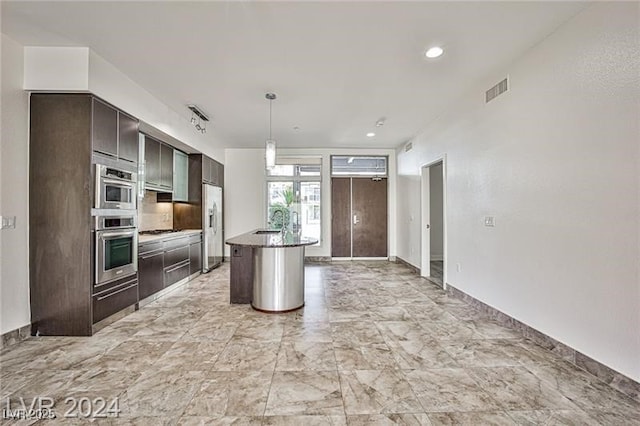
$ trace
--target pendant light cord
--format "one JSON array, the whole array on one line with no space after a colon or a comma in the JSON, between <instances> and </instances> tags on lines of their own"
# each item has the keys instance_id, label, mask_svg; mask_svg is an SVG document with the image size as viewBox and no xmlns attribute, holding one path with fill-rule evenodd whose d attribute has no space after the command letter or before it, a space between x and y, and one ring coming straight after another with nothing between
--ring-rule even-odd
<instances>
[{"instance_id":1,"label":"pendant light cord","mask_svg":"<svg viewBox=\"0 0 640 426\"><path fill-rule=\"evenodd\" d=\"M269 119L270 124L270 128L269 139L272 140L272 101L274 100L270 99L270 121Z\"/></svg>"}]
</instances>

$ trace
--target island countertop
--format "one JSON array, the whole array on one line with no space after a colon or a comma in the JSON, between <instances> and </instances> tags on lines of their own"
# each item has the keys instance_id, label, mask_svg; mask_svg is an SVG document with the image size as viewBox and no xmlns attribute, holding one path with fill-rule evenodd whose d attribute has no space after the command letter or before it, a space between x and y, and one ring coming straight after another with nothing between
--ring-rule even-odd
<instances>
[{"instance_id":1,"label":"island countertop","mask_svg":"<svg viewBox=\"0 0 640 426\"><path fill-rule=\"evenodd\" d=\"M247 233L236 236L226 240L226 244L233 245L256 247L298 247L316 244L318 240L313 238L303 237L297 234L287 231L283 233L278 230L255 229Z\"/></svg>"}]
</instances>

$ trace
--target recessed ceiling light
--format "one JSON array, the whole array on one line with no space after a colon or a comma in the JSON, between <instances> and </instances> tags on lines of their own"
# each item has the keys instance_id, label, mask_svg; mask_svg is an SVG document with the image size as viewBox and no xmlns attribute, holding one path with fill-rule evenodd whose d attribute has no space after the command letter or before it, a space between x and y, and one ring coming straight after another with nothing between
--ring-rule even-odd
<instances>
[{"instance_id":1,"label":"recessed ceiling light","mask_svg":"<svg viewBox=\"0 0 640 426\"><path fill-rule=\"evenodd\" d=\"M443 54L443 50L440 46L435 46L430 48L426 51L425 56L428 58L436 58L442 55Z\"/></svg>"},{"instance_id":2,"label":"recessed ceiling light","mask_svg":"<svg viewBox=\"0 0 640 426\"><path fill-rule=\"evenodd\" d=\"M375 135L375 133L371 132L370 132L365 135L368 137L374 137Z\"/></svg>"}]
</instances>

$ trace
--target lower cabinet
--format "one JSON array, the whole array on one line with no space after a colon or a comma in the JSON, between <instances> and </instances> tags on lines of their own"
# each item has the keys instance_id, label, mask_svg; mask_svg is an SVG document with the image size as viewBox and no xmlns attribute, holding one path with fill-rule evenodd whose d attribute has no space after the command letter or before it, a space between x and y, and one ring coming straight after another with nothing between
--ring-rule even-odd
<instances>
[{"instance_id":1,"label":"lower cabinet","mask_svg":"<svg viewBox=\"0 0 640 426\"><path fill-rule=\"evenodd\" d=\"M119 311L137 303L139 299L138 292L138 277L136 273L127 277L122 278L94 288L93 301L93 323L96 323Z\"/></svg>"},{"instance_id":2,"label":"lower cabinet","mask_svg":"<svg viewBox=\"0 0 640 426\"><path fill-rule=\"evenodd\" d=\"M176 283L183 279L187 278L190 274L190 269L189 261L188 259L184 261L170 267L164 269L164 277L165 287L169 286Z\"/></svg>"},{"instance_id":3,"label":"lower cabinet","mask_svg":"<svg viewBox=\"0 0 640 426\"><path fill-rule=\"evenodd\" d=\"M164 277L163 273L164 265L164 251L162 247L162 242L158 242L153 245L140 247L140 252L138 259L139 287L139 294L140 300L144 299L161 290L164 288Z\"/></svg>"},{"instance_id":4,"label":"lower cabinet","mask_svg":"<svg viewBox=\"0 0 640 426\"><path fill-rule=\"evenodd\" d=\"M167 287L189 276L189 237L183 237L165 241L164 266L164 286Z\"/></svg>"},{"instance_id":5,"label":"lower cabinet","mask_svg":"<svg viewBox=\"0 0 640 426\"><path fill-rule=\"evenodd\" d=\"M201 258L201 235L198 234L164 240L143 243L139 245L138 269L139 279L139 295L140 301L180 281L201 270L202 265Z\"/></svg>"},{"instance_id":6,"label":"lower cabinet","mask_svg":"<svg viewBox=\"0 0 640 426\"><path fill-rule=\"evenodd\" d=\"M201 271L202 267L202 243L200 242L190 244L189 248L190 262L190 275L194 274Z\"/></svg>"}]
</instances>

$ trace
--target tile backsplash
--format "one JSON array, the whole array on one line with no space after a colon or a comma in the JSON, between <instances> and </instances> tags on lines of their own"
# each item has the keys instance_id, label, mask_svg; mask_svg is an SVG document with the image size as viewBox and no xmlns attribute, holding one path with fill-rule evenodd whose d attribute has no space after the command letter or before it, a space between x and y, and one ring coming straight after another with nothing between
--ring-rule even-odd
<instances>
[{"instance_id":1,"label":"tile backsplash","mask_svg":"<svg viewBox=\"0 0 640 426\"><path fill-rule=\"evenodd\" d=\"M138 212L138 221L139 231L157 230L164 229L173 229L173 207L171 202L157 202L157 192L147 190L144 197L140 202Z\"/></svg>"}]
</instances>

